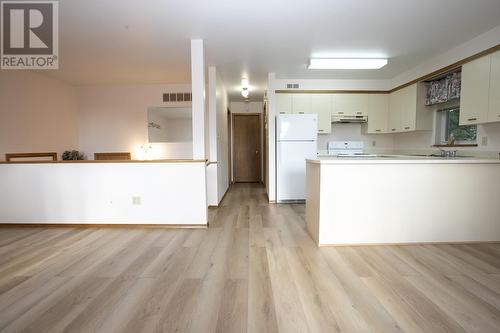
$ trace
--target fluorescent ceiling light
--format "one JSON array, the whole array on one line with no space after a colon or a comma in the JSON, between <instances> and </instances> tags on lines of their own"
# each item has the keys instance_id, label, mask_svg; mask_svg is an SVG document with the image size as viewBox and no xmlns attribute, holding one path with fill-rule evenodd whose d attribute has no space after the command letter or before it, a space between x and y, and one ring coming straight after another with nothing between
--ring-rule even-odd
<instances>
[{"instance_id":1,"label":"fluorescent ceiling light","mask_svg":"<svg viewBox=\"0 0 500 333\"><path fill-rule=\"evenodd\" d=\"M311 58L307 69L379 69L383 67L388 63L387 59L370 59L348 58Z\"/></svg>"},{"instance_id":2,"label":"fluorescent ceiling light","mask_svg":"<svg viewBox=\"0 0 500 333\"><path fill-rule=\"evenodd\" d=\"M248 88L249 84L249 80L246 78L242 78L241 83L242 87L244 88Z\"/></svg>"},{"instance_id":3,"label":"fluorescent ceiling light","mask_svg":"<svg viewBox=\"0 0 500 333\"><path fill-rule=\"evenodd\" d=\"M249 93L248 89L243 89L241 93L244 98L248 98L249 94Z\"/></svg>"}]
</instances>

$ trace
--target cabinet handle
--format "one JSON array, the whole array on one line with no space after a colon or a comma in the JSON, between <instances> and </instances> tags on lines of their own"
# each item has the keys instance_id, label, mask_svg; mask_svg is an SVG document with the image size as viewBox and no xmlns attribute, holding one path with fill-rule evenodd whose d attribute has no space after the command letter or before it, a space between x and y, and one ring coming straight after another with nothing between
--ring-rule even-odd
<instances>
[{"instance_id":1,"label":"cabinet handle","mask_svg":"<svg viewBox=\"0 0 500 333\"><path fill-rule=\"evenodd\" d=\"M344 112L338 112L338 114L344 114Z\"/></svg>"},{"instance_id":2,"label":"cabinet handle","mask_svg":"<svg viewBox=\"0 0 500 333\"><path fill-rule=\"evenodd\" d=\"M304 114L304 112L297 112L300 114Z\"/></svg>"},{"instance_id":3,"label":"cabinet handle","mask_svg":"<svg viewBox=\"0 0 500 333\"><path fill-rule=\"evenodd\" d=\"M285 114L287 112L280 112L280 114Z\"/></svg>"},{"instance_id":4,"label":"cabinet handle","mask_svg":"<svg viewBox=\"0 0 500 333\"><path fill-rule=\"evenodd\" d=\"M470 121L475 121L478 119L476 118L470 118L466 120Z\"/></svg>"},{"instance_id":5,"label":"cabinet handle","mask_svg":"<svg viewBox=\"0 0 500 333\"><path fill-rule=\"evenodd\" d=\"M381 130L379 129L374 130L377 132L381 132Z\"/></svg>"},{"instance_id":6,"label":"cabinet handle","mask_svg":"<svg viewBox=\"0 0 500 333\"><path fill-rule=\"evenodd\" d=\"M318 132L323 132L325 130L319 129L318 128Z\"/></svg>"},{"instance_id":7,"label":"cabinet handle","mask_svg":"<svg viewBox=\"0 0 500 333\"><path fill-rule=\"evenodd\" d=\"M362 112L356 112L356 114L362 114Z\"/></svg>"},{"instance_id":8,"label":"cabinet handle","mask_svg":"<svg viewBox=\"0 0 500 333\"><path fill-rule=\"evenodd\" d=\"M406 127L403 129L408 130L410 129L410 127Z\"/></svg>"},{"instance_id":9,"label":"cabinet handle","mask_svg":"<svg viewBox=\"0 0 500 333\"><path fill-rule=\"evenodd\" d=\"M394 128L390 130L395 131L397 130Z\"/></svg>"}]
</instances>

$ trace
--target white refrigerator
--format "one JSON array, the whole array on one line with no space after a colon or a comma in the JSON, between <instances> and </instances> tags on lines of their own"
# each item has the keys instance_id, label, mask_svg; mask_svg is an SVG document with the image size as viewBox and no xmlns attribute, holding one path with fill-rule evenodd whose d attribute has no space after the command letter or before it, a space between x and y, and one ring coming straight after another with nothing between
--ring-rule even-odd
<instances>
[{"instance_id":1,"label":"white refrigerator","mask_svg":"<svg viewBox=\"0 0 500 333\"><path fill-rule=\"evenodd\" d=\"M317 114L281 114L277 116L276 127L277 148L276 155L276 168L277 172L276 179L277 202L297 201L301 201L305 200L306 177L306 159L315 159L317 156Z\"/></svg>"}]
</instances>

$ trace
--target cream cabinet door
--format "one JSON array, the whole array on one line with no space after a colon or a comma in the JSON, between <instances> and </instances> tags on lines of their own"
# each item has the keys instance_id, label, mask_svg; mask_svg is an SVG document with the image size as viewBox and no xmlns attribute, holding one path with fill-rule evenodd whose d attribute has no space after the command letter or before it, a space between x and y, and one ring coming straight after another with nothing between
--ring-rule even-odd
<instances>
[{"instance_id":1,"label":"cream cabinet door","mask_svg":"<svg viewBox=\"0 0 500 333\"><path fill-rule=\"evenodd\" d=\"M303 114L310 113L311 107L311 95L309 94L293 94L292 97L292 113L297 114Z\"/></svg>"},{"instance_id":2,"label":"cream cabinet door","mask_svg":"<svg viewBox=\"0 0 500 333\"><path fill-rule=\"evenodd\" d=\"M335 115L365 116L367 115L368 111L368 94L334 94L332 102L332 113Z\"/></svg>"},{"instance_id":3,"label":"cream cabinet door","mask_svg":"<svg viewBox=\"0 0 500 333\"><path fill-rule=\"evenodd\" d=\"M321 134L327 133L331 133L331 128L332 128L331 124L332 104L332 96L328 94L312 94L311 97L311 104L310 113L314 113L317 114L318 120L318 133Z\"/></svg>"},{"instance_id":4,"label":"cream cabinet door","mask_svg":"<svg viewBox=\"0 0 500 333\"><path fill-rule=\"evenodd\" d=\"M413 131L416 129L417 95L417 85L413 84L400 90L400 94L401 102L401 131Z\"/></svg>"},{"instance_id":5,"label":"cream cabinet door","mask_svg":"<svg viewBox=\"0 0 500 333\"><path fill-rule=\"evenodd\" d=\"M401 124L402 104L403 106L402 99L402 94L401 89L390 94L389 99L389 104L388 127L388 132L392 133L401 132Z\"/></svg>"},{"instance_id":6,"label":"cream cabinet door","mask_svg":"<svg viewBox=\"0 0 500 333\"><path fill-rule=\"evenodd\" d=\"M368 116L367 133L372 134L383 133L387 132L388 121L389 103L389 94L372 94L368 96Z\"/></svg>"},{"instance_id":7,"label":"cream cabinet door","mask_svg":"<svg viewBox=\"0 0 500 333\"><path fill-rule=\"evenodd\" d=\"M460 117L459 121L460 125L466 125L484 123L488 121L489 99L490 75L491 55L474 60L462 66L461 98L460 99Z\"/></svg>"},{"instance_id":8,"label":"cream cabinet door","mask_svg":"<svg viewBox=\"0 0 500 333\"><path fill-rule=\"evenodd\" d=\"M292 113L292 94L277 94L275 95L276 105L276 113L279 114L288 114Z\"/></svg>"},{"instance_id":9,"label":"cream cabinet door","mask_svg":"<svg viewBox=\"0 0 500 333\"><path fill-rule=\"evenodd\" d=\"M490 75L489 98L488 122L496 122L500 121L500 50L491 55Z\"/></svg>"}]
</instances>

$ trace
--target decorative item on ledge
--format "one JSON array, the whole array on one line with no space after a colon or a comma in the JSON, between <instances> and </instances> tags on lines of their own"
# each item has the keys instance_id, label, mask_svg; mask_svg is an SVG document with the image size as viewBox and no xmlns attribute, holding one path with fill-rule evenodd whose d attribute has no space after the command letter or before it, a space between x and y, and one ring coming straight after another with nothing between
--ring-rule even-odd
<instances>
[{"instance_id":1,"label":"decorative item on ledge","mask_svg":"<svg viewBox=\"0 0 500 333\"><path fill-rule=\"evenodd\" d=\"M85 155L76 150L71 150L73 151L66 150L68 151L64 151L62 155L62 160L85 160Z\"/></svg>"},{"instance_id":2,"label":"decorative item on ledge","mask_svg":"<svg viewBox=\"0 0 500 333\"><path fill-rule=\"evenodd\" d=\"M55 152L44 152L40 153L9 153L5 154L5 158L7 162L13 162L13 160L29 160L31 159L38 160L41 158L49 158L53 161L57 161L57 153Z\"/></svg>"},{"instance_id":3,"label":"decorative item on ledge","mask_svg":"<svg viewBox=\"0 0 500 333\"><path fill-rule=\"evenodd\" d=\"M148 125L149 128L152 128L161 129L161 126L160 125L153 122L149 122Z\"/></svg>"},{"instance_id":4,"label":"decorative item on ledge","mask_svg":"<svg viewBox=\"0 0 500 333\"><path fill-rule=\"evenodd\" d=\"M455 72L447 75L443 78L433 80L426 82L426 94L425 105L429 106L432 105L446 102L451 100L460 98L461 76L461 72Z\"/></svg>"}]
</instances>

